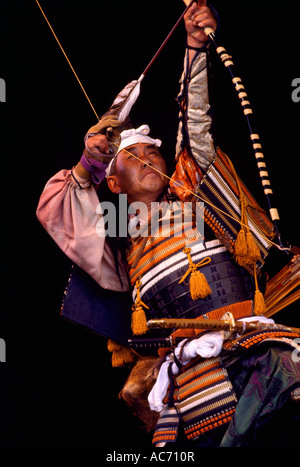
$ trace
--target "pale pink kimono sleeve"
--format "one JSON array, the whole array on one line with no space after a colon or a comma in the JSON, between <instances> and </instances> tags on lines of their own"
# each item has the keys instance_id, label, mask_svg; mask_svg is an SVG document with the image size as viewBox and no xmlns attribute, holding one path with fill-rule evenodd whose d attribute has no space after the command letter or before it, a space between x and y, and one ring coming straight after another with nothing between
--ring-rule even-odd
<instances>
[{"instance_id":1,"label":"pale pink kimono sleeve","mask_svg":"<svg viewBox=\"0 0 300 467\"><path fill-rule=\"evenodd\" d=\"M128 289L128 283L126 275L120 262L120 272L122 280L122 286L115 270L113 254L105 241L105 236L99 236L99 225L102 215L97 194L93 185L80 179L81 189L73 178L70 170L61 170L48 181L40 198L37 210L37 217L48 233L68 257L73 262L87 272L99 285L110 290L123 291Z\"/></svg>"}]
</instances>

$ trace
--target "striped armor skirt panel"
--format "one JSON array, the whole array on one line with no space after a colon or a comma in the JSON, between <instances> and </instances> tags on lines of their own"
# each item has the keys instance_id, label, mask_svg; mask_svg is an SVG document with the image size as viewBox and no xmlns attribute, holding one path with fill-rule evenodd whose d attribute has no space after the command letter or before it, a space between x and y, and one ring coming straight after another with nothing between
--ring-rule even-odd
<instances>
[{"instance_id":1,"label":"striped armor skirt panel","mask_svg":"<svg viewBox=\"0 0 300 467\"><path fill-rule=\"evenodd\" d=\"M197 358L188 365L180 375L174 377L175 388L172 395L170 390L165 400L165 405L157 424L153 439L155 445L165 442L171 443L176 441L177 437L179 421L182 424L185 435L188 440L194 439L220 427L228 425L235 410L237 399L230 381L226 370L222 365L220 360L217 356L216 358L201 359Z\"/></svg>"},{"instance_id":2,"label":"striped armor skirt panel","mask_svg":"<svg viewBox=\"0 0 300 467\"><path fill-rule=\"evenodd\" d=\"M252 315L253 281L251 275L234 261L226 249L218 240L205 243L200 242L191 244L191 257L193 262L197 263L206 258L210 259L210 263L200 268L211 289L211 294L205 298L196 300L192 299L188 282L189 278L181 282L182 278L190 265L186 255L183 251L184 243L180 245L180 249L173 251L166 255L167 248L153 249L149 261L142 262L143 274L140 278L140 297L148 308L145 312L147 319L180 318L212 318L217 317L218 310L226 308L224 312L231 311L237 319ZM150 354L153 354L155 346L151 345L151 340L169 336L173 330L162 330L153 330L142 336L135 336L131 339L130 346L136 350L148 353L143 337L146 337L149 344ZM133 290L133 300L136 300L136 290ZM166 256L160 261L160 253ZM157 260L151 261L152 256ZM238 315L241 308L242 314Z\"/></svg>"}]
</instances>

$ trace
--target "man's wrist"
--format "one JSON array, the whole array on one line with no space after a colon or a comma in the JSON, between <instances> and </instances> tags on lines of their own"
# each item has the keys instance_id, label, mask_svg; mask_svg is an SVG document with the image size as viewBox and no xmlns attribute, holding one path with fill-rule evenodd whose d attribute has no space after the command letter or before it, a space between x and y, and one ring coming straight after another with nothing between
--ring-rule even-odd
<instances>
[{"instance_id":1,"label":"man's wrist","mask_svg":"<svg viewBox=\"0 0 300 467\"><path fill-rule=\"evenodd\" d=\"M80 161L78 163L73 170L74 173L77 178L81 179L82 182L87 182L91 180L91 174L85 169Z\"/></svg>"},{"instance_id":2,"label":"man's wrist","mask_svg":"<svg viewBox=\"0 0 300 467\"><path fill-rule=\"evenodd\" d=\"M85 149L79 163L79 169L80 171L82 167L82 174L83 172L84 176L88 176L91 177L93 183L98 184L105 178L106 173L106 169L108 165L108 163L97 160L91 157L92 158L87 158L86 153L87 155L87 153L86 149Z\"/></svg>"},{"instance_id":3,"label":"man's wrist","mask_svg":"<svg viewBox=\"0 0 300 467\"><path fill-rule=\"evenodd\" d=\"M197 40L195 40L190 36L188 36L187 40L188 60L189 66L192 64L193 60L198 53L203 52L207 52L209 43L208 41L204 42L201 42Z\"/></svg>"},{"instance_id":4,"label":"man's wrist","mask_svg":"<svg viewBox=\"0 0 300 467\"><path fill-rule=\"evenodd\" d=\"M187 38L187 46L191 48L196 50L199 49L206 48L208 44L208 40L201 42L195 39L191 36L188 35Z\"/></svg>"}]
</instances>

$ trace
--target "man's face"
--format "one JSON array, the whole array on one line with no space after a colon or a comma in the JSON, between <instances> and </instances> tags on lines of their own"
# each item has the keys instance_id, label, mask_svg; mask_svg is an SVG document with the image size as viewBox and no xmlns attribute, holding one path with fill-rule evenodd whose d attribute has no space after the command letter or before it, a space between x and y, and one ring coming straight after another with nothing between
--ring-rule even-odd
<instances>
[{"instance_id":1,"label":"man's face","mask_svg":"<svg viewBox=\"0 0 300 467\"><path fill-rule=\"evenodd\" d=\"M138 201L149 202L157 200L168 184L168 180L150 167L154 167L164 174L167 173L166 163L156 146L150 144L138 143L124 149L118 154L116 162L116 175L112 176L114 179L112 183L108 179L110 188L115 192L127 194L128 200L130 202ZM137 156L139 160L134 157Z\"/></svg>"}]
</instances>

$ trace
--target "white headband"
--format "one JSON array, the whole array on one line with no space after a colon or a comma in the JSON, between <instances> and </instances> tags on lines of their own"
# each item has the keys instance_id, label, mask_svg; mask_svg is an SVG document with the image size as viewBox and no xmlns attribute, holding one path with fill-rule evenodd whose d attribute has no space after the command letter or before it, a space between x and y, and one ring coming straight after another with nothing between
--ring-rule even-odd
<instances>
[{"instance_id":1,"label":"white headband","mask_svg":"<svg viewBox=\"0 0 300 467\"><path fill-rule=\"evenodd\" d=\"M149 135L150 129L148 125L143 125L136 129L125 130L120 134L121 138L121 142L115 157L119 154L119 152L128 147L135 144L140 143L147 143L161 147L162 141L158 139L152 139ZM113 162L115 158L109 163L109 164L106 170L106 176L108 176Z\"/></svg>"}]
</instances>

